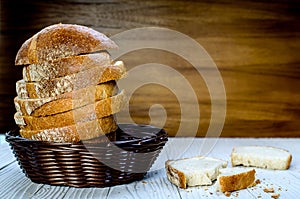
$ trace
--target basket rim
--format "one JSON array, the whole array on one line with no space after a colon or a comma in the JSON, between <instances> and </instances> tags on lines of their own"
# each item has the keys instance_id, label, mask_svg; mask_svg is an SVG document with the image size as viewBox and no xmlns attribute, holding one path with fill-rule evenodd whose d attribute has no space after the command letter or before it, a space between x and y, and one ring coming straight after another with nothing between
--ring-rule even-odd
<instances>
[{"instance_id":1,"label":"basket rim","mask_svg":"<svg viewBox=\"0 0 300 199\"><path fill-rule=\"evenodd\" d=\"M150 142L160 137L168 137L167 133L163 128L159 128L154 126L145 124L125 123L118 123L118 127L119 126L118 130L122 129L122 127L131 126L139 127L144 128L149 128L153 129L157 133L147 132L143 132L143 133L148 135L141 137L140 135L136 137L121 130L122 134L127 134L130 138L131 139L125 140L119 140L111 141L109 140L104 143L108 143L116 145L125 145L127 144L140 145L144 143ZM22 137L19 132L19 127L15 127L15 128L5 133L5 139L8 143L9 142L13 140L16 141L25 142L29 144L38 144L49 145L56 146L54 145L61 146L80 145L88 143L88 139L87 141L71 142L58 142L44 141L32 140Z\"/></svg>"}]
</instances>

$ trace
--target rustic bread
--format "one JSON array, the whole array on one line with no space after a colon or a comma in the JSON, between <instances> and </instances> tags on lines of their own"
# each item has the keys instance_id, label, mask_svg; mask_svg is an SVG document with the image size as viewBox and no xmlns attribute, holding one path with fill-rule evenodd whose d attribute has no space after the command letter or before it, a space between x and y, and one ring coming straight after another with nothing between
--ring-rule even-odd
<instances>
[{"instance_id":1,"label":"rustic bread","mask_svg":"<svg viewBox=\"0 0 300 199\"><path fill-rule=\"evenodd\" d=\"M107 51L105 51L98 53L81 55L75 56L71 56L59 59L47 61L39 63L31 64L23 67L23 79L28 82L29 81L41 81L47 79L51 79L77 73L84 70L92 68L96 66L107 66L111 65L111 61L110 56Z\"/></svg>"},{"instance_id":2,"label":"rustic bread","mask_svg":"<svg viewBox=\"0 0 300 199\"><path fill-rule=\"evenodd\" d=\"M235 168L223 168L225 169L220 169L220 174L217 179L216 185L215 185L217 190L224 192L230 192L247 188L255 185L255 173L256 173L255 169Z\"/></svg>"},{"instance_id":3,"label":"rustic bread","mask_svg":"<svg viewBox=\"0 0 300 199\"><path fill-rule=\"evenodd\" d=\"M17 94L19 98L44 98L57 96L67 92L71 92L74 90L80 89L92 85L96 85L105 82L122 78L126 75L126 69L122 61L117 61L114 65L106 67L99 66L74 74L48 80L44 80L36 82L27 82L23 80L19 80L16 84L16 88Z\"/></svg>"},{"instance_id":4,"label":"rustic bread","mask_svg":"<svg viewBox=\"0 0 300 199\"><path fill-rule=\"evenodd\" d=\"M80 122L84 122L108 116L118 112L121 110L125 103L125 95L123 89L119 94L109 98L104 99L88 105L75 109L61 113L42 117L26 116L22 116L18 111L14 116L15 121L17 125L19 125L21 129L30 130L39 130L55 128L72 125Z\"/></svg>"},{"instance_id":5,"label":"rustic bread","mask_svg":"<svg viewBox=\"0 0 300 199\"><path fill-rule=\"evenodd\" d=\"M210 185L216 180L219 173L219 169L228 166L226 161L208 157L198 156L197 157L175 160L171 160L167 161L165 165L167 174L167 178L168 178L170 182L181 188L186 188L187 186Z\"/></svg>"},{"instance_id":6,"label":"rustic bread","mask_svg":"<svg viewBox=\"0 0 300 199\"><path fill-rule=\"evenodd\" d=\"M77 142L81 140L85 140L108 134L115 131L118 128L115 120L113 115L112 115L98 119L85 122L77 123L73 125L66 126L58 128L47 129L41 130L28 130L20 129L20 135L25 138L33 140L43 141L58 142ZM110 135L114 137L114 132ZM111 139L113 137L108 137Z\"/></svg>"},{"instance_id":7,"label":"rustic bread","mask_svg":"<svg viewBox=\"0 0 300 199\"><path fill-rule=\"evenodd\" d=\"M292 159L292 155L287 151L286 150L273 147L263 146L240 146L234 148L231 154L231 158L232 166L236 166L241 165L246 166L250 166L268 169L272 169L277 170L275 169L283 170L288 169L290 165Z\"/></svg>"},{"instance_id":8,"label":"rustic bread","mask_svg":"<svg viewBox=\"0 0 300 199\"><path fill-rule=\"evenodd\" d=\"M42 98L28 99L24 99L17 97L14 98L15 107L17 111L23 115L40 116L44 116L51 115L59 113L64 112L81 107L112 96L119 92L115 81L110 81L105 83L94 86L89 86L75 91L62 94L54 97Z\"/></svg>"},{"instance_id":9,"label":"rustic bread","mask_svg":"<svg viewBox=\"0 0 300 199\"><path fill-rule=\"evenodd\" d=\"M47 61L69 56L89 53L107 49L117 48L117 45L113 41L103 34L90 28L84 26L72 24L56 24L47 27L43 29L27 40L23 44L17 53L15 61L15 65L25 65Z\"/></svg>"}]
</instances>

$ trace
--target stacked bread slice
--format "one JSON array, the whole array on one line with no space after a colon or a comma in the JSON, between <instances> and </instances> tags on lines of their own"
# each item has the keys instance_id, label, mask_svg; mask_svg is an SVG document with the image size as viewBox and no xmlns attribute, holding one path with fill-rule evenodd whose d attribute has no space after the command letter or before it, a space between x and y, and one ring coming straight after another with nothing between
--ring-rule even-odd
<instances>
[{"instance_id":1,"label":"stacked bread slice","mask_svg":"<svg viewBox=\"0 0 300 199\"><path fill-rule=\"evenodd\" d=\"M17 54L15 64L23 66L23 79L16 82L16 87L17 95L14 100L15 106L17 111L14 117L16 123L20 128L20 135L29 139L46 141L61 142L76 142L96 137L113 132L117 129L117 124L113 115L121 110L125 100L125 96L124 91L119 91L116 85L116 80L123 78L126 74L126 69L122 61L112 61L107 50L118 47L115 43L103 34L84 26L69 24L56 24L45 28L23 43Z\"/></svg>"}]
</instances>

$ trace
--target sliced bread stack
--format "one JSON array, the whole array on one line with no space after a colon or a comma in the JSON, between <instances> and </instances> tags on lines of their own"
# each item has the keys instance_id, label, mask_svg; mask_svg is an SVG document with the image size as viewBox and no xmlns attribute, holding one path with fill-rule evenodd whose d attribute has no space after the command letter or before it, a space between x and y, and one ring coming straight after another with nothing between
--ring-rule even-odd
<instances>
[{"instance_id":1,"label":"sliced bread stack","mask_svg":"<svg viewBox=\"0 0 300 199\"><path fill-rule=\"evenodd\" d=\"M124 91L119 91L116 85L116 80L123 78L126 74L126 69L122 61L113 62L107 50L118 47L115 43L103 34L84 26L69 24L56 24L45 28L23 43L16 56L15 64L23 66L23 79L16 82L16 87L17 95L14 100L15 106L17 111L14 117L16 123L20 128L20 132L21 136L29 139L45 141L60 142L77 142L81 140L85 140L114 132L117 128L117 124L114 118L114 114L120 111L125 101L125 96Z\"/></svg>"}]
</instances>

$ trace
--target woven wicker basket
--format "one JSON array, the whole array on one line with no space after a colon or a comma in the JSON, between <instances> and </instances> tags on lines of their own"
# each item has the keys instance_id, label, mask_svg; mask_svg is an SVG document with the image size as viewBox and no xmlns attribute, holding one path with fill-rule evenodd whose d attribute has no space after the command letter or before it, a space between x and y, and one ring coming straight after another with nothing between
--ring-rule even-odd
<instances>
[{"instance_id":1,"label":"woven wicker basket","mask_svg":"<svg viewBox=\"0 0 300 199\"><path fill-rule=\"evenodd\" d=\"M154 162L167 140L167 133L162 129L146 125L124 124L120 124L116 134L116 141L100 141L96 139L77 143L57 143L37 141L30 140L20 137L18 130L11 131L6 134L6 140L10 145L18 161L21 168L27 177L31 179L33 182L54 185L60 185L76 187L106 187L129 183L143 178Z\"/></svg>"}]
</instances>

